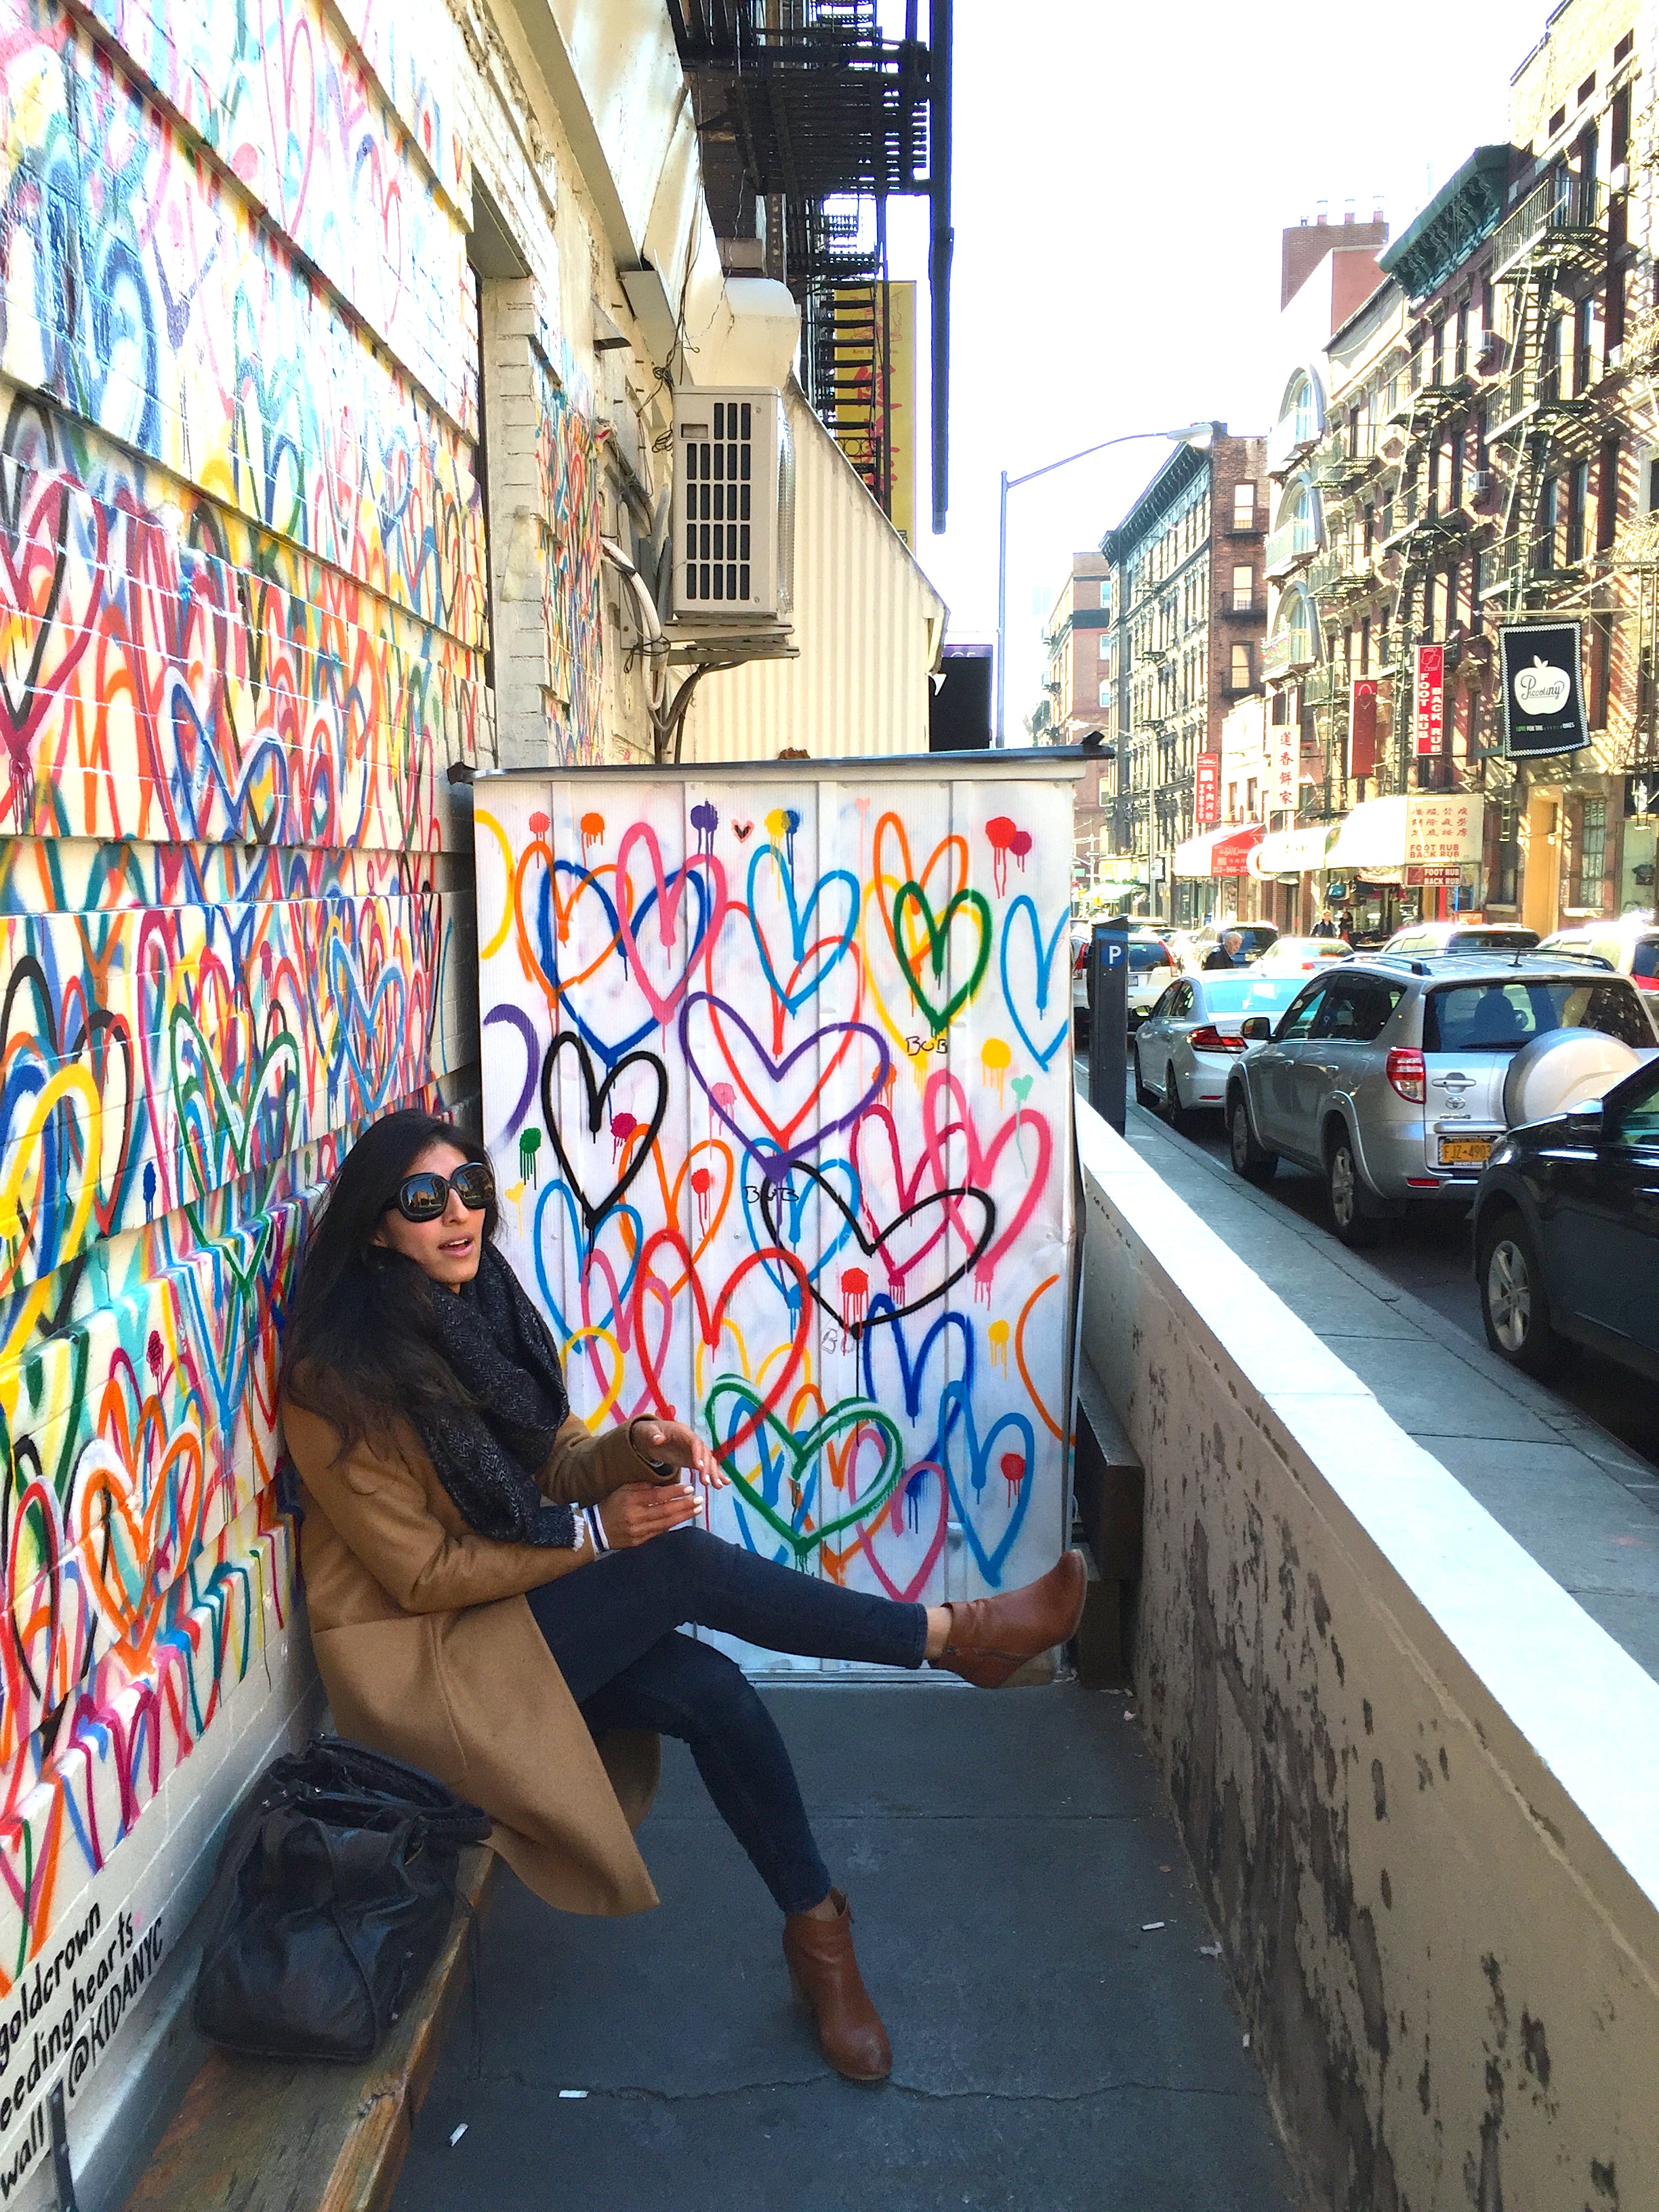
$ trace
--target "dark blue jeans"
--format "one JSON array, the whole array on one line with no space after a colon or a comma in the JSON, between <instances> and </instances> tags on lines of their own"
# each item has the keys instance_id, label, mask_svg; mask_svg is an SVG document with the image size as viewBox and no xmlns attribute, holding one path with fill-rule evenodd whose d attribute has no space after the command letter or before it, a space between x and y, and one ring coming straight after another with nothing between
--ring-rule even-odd
<instances>
[{"instance_id":1,"label":"dark blue jeans","mask_svg":"<svg viewBox=\"0 0 1659 2212\"><path fill-rule=\"evenodd\" d=\"M763 1559L701 1528L682 1528L614 1553L530 1593L527 1602L595 1737L612 1729L643 1729L686 1741L713 1801L785 1913L803 1911L823 1899L831 1882L811 1832L789 1756L775 1723L750 1680L726 1654L675 1631L686 1622L726 1632L763 1648L805 1656L843 1658L915 1668L923 1662L926 1608L854 1592Z\"/></svg>"}]
</instances>

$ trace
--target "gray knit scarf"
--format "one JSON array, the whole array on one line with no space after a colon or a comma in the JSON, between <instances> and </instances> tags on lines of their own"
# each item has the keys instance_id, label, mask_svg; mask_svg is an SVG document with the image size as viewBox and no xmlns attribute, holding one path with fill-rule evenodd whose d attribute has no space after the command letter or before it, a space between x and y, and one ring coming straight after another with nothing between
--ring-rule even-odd
<instances>
[{"instance_id":1,"label":"gray knit scarf","mask_svg":"<svg viewBox=\"0 0 1659 2212\"><path fill-rule=\"evenodd\" d=\"M546 1324L501 1254L486 1242L477 1277L456 1293L434 1285L428 1297L435 1337L445 1360L472 1403L419 1407L411 1416L443 1487L471 1528L488 1538L504 1542L568 1547L575 1543L575 1515L570 1505L548 1504L536 1483L570 1410L556 1349ZM392 1255L395 1264L413 1267L414 1262Z\"/></svg>"}]
</instances>

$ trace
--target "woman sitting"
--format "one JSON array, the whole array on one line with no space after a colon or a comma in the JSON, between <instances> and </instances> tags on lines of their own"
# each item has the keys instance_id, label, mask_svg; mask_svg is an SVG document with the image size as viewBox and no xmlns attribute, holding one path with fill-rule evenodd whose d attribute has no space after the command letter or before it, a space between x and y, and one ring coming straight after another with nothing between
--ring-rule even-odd
<instances>
[{"instance_id":1,"label":"woman sitting","mask_svg":"<svg viewBox=\"0 0 1659 2212\"><path fill-rule=\"evenodd\" d=\"M690 1525L701 1510L694 1487L727 1480L709 1448L678 1420L644 1417L595 1436L570 1412L556 1350L544 1322L493 1243L498 1213L488 1156L445 1121L404 1110L372 1125L339 1167L309 1243L288 1329L282 1410L287 1447L304 1483L303 1559L311 1635L340 1732L423 1768L491 1814L495 1846L529 1886L556 1907L587 1913L629 1913L658 1901L632 1837L655 1788L660 1733L686 1741L712 1797L784 1912L785 1958L831 2065L854 2080L879 2081L891 2070L890 2049L852 1953L850 1911L819 1856L784 1742L760 1697L729 1657L678 1630L695 1623L781 1652L919 1668L926 1660L990 1687L1077 1630L1086 1577L1074 1552L1027 1588L982 1601L924 1607L854 1592L764 1559Z\"/></svg>"}]
</instances>

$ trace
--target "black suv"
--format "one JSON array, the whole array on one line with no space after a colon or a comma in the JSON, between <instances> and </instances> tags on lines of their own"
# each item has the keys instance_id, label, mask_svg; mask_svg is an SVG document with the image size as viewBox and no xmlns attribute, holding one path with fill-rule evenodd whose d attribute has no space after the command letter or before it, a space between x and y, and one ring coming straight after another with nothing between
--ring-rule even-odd
<instances>
[{"instance_id":1,"label":"black suv","mask_svg":"<svg viewBox=\"0 0 1659 2212\"><path fill-rule=\"evenodd\" d=\"M1659 1060L1649 1060L1598 1100L1513 1130L1495 1146L1478 1187L1474 1208L1475 1266L1486 1336L1498 1355L1535 1376L1550 1371L1568 1339L1591 1346L1641 1375L1659 1381Z\"/></svg>"}]
</instances>

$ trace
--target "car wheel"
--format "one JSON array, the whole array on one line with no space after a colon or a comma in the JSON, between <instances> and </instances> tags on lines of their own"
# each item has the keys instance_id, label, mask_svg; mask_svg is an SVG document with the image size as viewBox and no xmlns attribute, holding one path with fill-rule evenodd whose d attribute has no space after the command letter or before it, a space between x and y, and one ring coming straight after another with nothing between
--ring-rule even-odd
<instances>
[{"instance_id":1,"label":"car wheel","mask_svg":"<svg viewBox=\"0 0 1659 2212\"><path fill-rule=\"evenodd\" d=\"M1541 1377L1553 1370L1562 1348L1552 1322L1548 1299L1537 1250L1519 1212L1507 1207L1482 1228L1478 1260L1478 1277L1483 1321L1489 1346L1504 1359L1528 1373Z\"/></svg>"},{"instance_id":2,"label":"car wheel","mask_svg":"<svg viewBox=\"0 0 1659 2212\"><path fill-rule=\"evenodd\" d=\"M1361 1249L1376 1243L1381 1233L1381 1223L1365 1209L1366 1191L1353 1154L1352 1140L1345 1128L1330 1141L1327 1156L1327 1190L1334 1231L1340 1241L1351 1249Z\"/></svg>"},{"instance_id":3,"label":"car wheel","mask_svg":"<svg viewBox=\"0 0 1659 2212\"><path fill-rule=\"evenodd\" d=\"M1241 1087L1231 1093L1227 1109L1230 1158L1233 1170L1245 1180L1261 1188L1271 1181L1278 1168L1278 1156L1261 1146L1255 1135L1244 1093Z\"/></svg>"},{"instance_id":4,"label":"car wheel","mask_svg":"<svg viewBox=\"0 0 1659 2212\"><path fill-rule=\"evenodd\" d=\"M1166 1064L1165 1079L1160 1109L1163 1116L1170 1128L1179 1133L1184 1133L1187 1126L1187 1113L1181 1098L1178 1078L1172 1060Z\"/></svg>"},{"instance_id":5,"label":"car wheel","mask_svg":"<svg viewBox=\"0 0 1659 2212\"><path fill-rule=\"evenodd\" d=\"M1146 1084L1144 1079L1140 1053L1138 1047L1133 1051L1133 1073L1135 1102L1138 1105L1148 1110L1157 1110L1159 1102L1157 1095Z\"/></svg>"}]
</instances>

